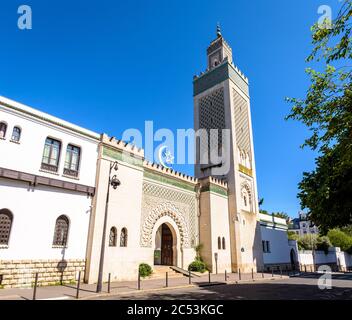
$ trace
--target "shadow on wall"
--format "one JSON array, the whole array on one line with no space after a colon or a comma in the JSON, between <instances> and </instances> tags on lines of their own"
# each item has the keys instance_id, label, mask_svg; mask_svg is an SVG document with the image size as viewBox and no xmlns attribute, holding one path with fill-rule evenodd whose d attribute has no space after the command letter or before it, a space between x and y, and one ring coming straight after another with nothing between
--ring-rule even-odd
<instances>
[{"instance_id":1,"label":"shadow on wall","mask_svg":"<svg viewBox=\"0 0 352 320\"><path fill-rule=\"evenodd\" d=\"M262 240L260 226L260 222L256 220L256 224L254 241L252 249L253 251L253 259L256 264L257 268L257 271L263 271L264 269L264 261L262 249Z\"/></svg>"},{"instance_id":2,"label":"shadow on wall","mask_svg":"<svg viewBox=\"0 0 352 320\"><path fill-rule=\"evenodd\" d=\"M65 271L67 268L67 261L65 259L66 248L63 248L61 254L62 252L62 257L60 262L58 263L57 268L57 269L60 274L60 284L62 285L64 281L64 275Z\"/></svg>"}]
</instances>

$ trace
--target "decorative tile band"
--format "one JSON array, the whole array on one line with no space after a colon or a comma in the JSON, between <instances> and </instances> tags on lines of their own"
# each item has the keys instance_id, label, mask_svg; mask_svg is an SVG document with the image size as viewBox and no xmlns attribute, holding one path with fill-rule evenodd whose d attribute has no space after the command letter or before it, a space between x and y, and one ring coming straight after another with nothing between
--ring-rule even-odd
<instances>
[{"instance_id":1,"label":"decorative tile band","mask_svg":"<svg viewBox=\"0 0 352 320\"><path fill-rule=\"evenodd\" d=\"M241 164L239 164L239 171L251 177L253 177L253 170L248 168L247 168Z\"/></svg>"},{"instance_id":2,"label":"decorative tile band","mask_svg":"<svg viewBox=\"0 0 352 320\"><path fill-rule=\"evenodd\" d=\"M195 190L195 185L191 183L189 184L186 183L173 178L164 176L160 174L160 175L155 173L148 170L145 170L144 173L144 177L153 180L158 181L158 182L174 186L183 189L194 192Z\"/></svg>"},{"instance_id":3,"label":"decorative tile band","mask_svg":"<svg viewBox=\"0 0 352 320\"><path fill-rule=\"evenodd\" d=\"M228 197L228 195L227 190L218 186L211 184L206 184L208 185L203 186L201 190L201 192L211 192L216 193L223 196Z\"/></svg>"},{"instance_id":4,"label":"decorative tile band","mask_svg":"<svg viewBox=\"0 0 352 320\"><path fill-rule=\"evenodd\" d=\"M199 77L195 78L193 83L194 85L193 95L196 96L201 93L228 79L232 80L241 90L245 94L249 97L249 91L248 84L239 73L239 70L226 61L224 63L202 75Z\"/></svg>"},{"instance_id":5,"label":"decorative tile band","mask_svg":"<svg viewBox=\"0 0 352 320\"><path fill-rule=\"evenodd\" d=\"M126 153L109 147L103 146L103 156L109 157L113 159L127 163L133 165L140 167L143 167L143 160L134 156L130 155Z\"/></svg>"}]
</instances>

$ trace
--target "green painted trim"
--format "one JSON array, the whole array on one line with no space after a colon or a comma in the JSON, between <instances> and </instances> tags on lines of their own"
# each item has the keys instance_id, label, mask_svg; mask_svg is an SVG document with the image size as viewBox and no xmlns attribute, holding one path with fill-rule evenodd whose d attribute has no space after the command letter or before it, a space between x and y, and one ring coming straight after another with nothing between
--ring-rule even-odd
<instances>
[{"instance_id":1,"label":"green painted trim","mask_svg":"<svg viewBox=\"0 0 352 320\"><path fill-rule=\"evenodd\" d=\"M123 152L106 146L103 146L103 153L102 151L103 156L109 157L115 160L121 161L126 163L140 167L143 167L143 161L141 158L135 157L131 155L127 154Z\"/></svg>"},{"instance_id":2,"label":"green painted trim","mask_svg":"<svg viewBox=\"0 0 352 320\"><path fill-rule=\"evenodd\" d=\"M168 177L164 176L164 175L149 171L147 168L144 172L144 178L147 178L161 183L170 185L189 191L195 192L195 185L181 181L177 180L176 178Z\"/></svg>"},{"instance_id":3,"label":"green painted trim","mask_svg":"<svg viewBox=\"0 0 352 320\"><path fill-rule=\"evenodd\" d=\"M196 96L201 93L207 90L224 81L229 79L235 83L246 96L249 96L249 89L248 84L243 78L235 69L232 65L225 61L224 63L217 67L213 69L194 79L193 84L193 96Z\"/></svg>"},{"instance_id":4,"label":"green painted trim","mask_svg":"<svg viewBox=\"0 0 352 320\"><path fill-rule=\"evenodd\" d=\"M219 194L223 196L228 197L228 193L227 190L215 185L209 184L211 185L204 186L201 190L201 192L213 192Z\"/></svg>"},{"instance_id":5,"label":"green painted trim","mask_svg":"<svg viewBox=\"0 0 352 320\"><path fill-rule=\"evenodd\" d=\"M1 102L0 105L2 105L9 108L14 110L28 115L36 118L42 120L69 130L85 136L95 140L99 140L100 138L96 136L91 135L82 131L66 125L62 123L46 118L47 117L37 115L33 113L13 106L4 102Z\"/></svg>"}]
</instances>

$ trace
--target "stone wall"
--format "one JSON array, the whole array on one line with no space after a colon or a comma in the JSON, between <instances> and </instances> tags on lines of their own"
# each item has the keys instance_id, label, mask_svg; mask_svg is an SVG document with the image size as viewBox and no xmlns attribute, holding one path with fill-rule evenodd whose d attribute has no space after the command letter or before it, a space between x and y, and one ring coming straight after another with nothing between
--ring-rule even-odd
<instances>
[{"instance_id":1,"label":"stone wall","mask_svg":"<svg viewBox=\"0 0 352 320\"><path fill-rule=\"evenodd\" d=\"M283 272L287 271L291 271L295 269L294 268L290 263L271 263L273 264L266 263L265 265L264 263L264 271L266 272L271 272L272 270L275 272L279 272L282 270ZM298 266L296 266L296 269L298 269ZM257 270L259 271L263 271L263 270Z\"/></svg>"},{"instance_id":2,"label":"stone wall","mask_svg":"<svg viewBox=\"0 0 352 320\"><path fill-rule=\"evenodd\" d=\"M61 283L69 283L74 281L77 279L78 271L83 271L81 275L81 279L84 279L85 259L73 259L71 260L0 260L0 286L4 288L20 288L33 286L35 279L35 274L38 273L38 286L57 285Z\"/></svg>"}]
</instances>

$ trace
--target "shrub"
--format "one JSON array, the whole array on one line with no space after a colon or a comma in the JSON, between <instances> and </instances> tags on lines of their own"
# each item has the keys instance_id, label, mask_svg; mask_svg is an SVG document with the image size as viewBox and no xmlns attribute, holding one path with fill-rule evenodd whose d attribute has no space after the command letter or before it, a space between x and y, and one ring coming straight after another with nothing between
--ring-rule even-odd
<instances>
[{"instance_id":1,"label":"shrub","mask_svg":"<svg viewBox=\"0 0 352 320\"><path fill-rule=\"evenodd\" d=\"M350 252L352 249L352 237L348 236L347 234L338 229L333 229L328 232L328 236L331 242L334 247L341 247L339 248L343 251Z\"/></svg>"},{"instance_id":2,"label":"shrub","mask_svg":"<svg viewBox=\"0 0 352 320\"><path fill-rule=\"evenodd\" d=\"M199 272L204 273L206 271L206 267L205 263L199 260L196 260L194 261L189 265L188 270L191 271Z\"/></svg>"},{"instance_id":3,"label":"shrub","mask_svg":"<svg viewBox=\"0 0 352 320\"><path fill-rule=\"evenodd\" d=\"M289 231L287 232L288 238L288 240L297 240L299 239L299 235L298 235L293 231Z\"/></svg>"},{"instance_id":4,"label":"shrub","mask_svg":"<svg viewBox=\"0 0 352 320\"><path fill-rule=\"evenodd\" d=\"M198 261L202 261L201 255L201 251L203 248L203 244L200 244L195 247L196 255L196 259L194 260Z\"/></svg>"},{"instance_id":5,"label":"shrub","mask_svg":"<svg viewBox=\"0 0 352 320\"><path fill-rule=\"evenodd\" d=\"M317 235L308 234L301 237L299 237L297 241L299 250L311 250L316 249L317 241Z\"/></svg>"},{"instance_id":6,"label":"shrub","mask_svg":"<svg viewBox=\"0 0 352 320\"><path fill-rule=\"evenodd\" d=\"M328 237L327 236L317 237L317 246L316 244L317 250L325 251L325 254L327 254L330 247L332 247L332 245Z\"/></svg>"},{"instance_id":7,"label":"shrub","mask_svg":"<svg viewBox=\"0 0 352 320\"><path fill-rule=\"evenodd\" d=\"M141 263L139 266L139 270L140 276L144 278L145 277L147 277L151 275L153 271L150 265L149 265L145 263Z\"/></svg>"}]
</instances>

